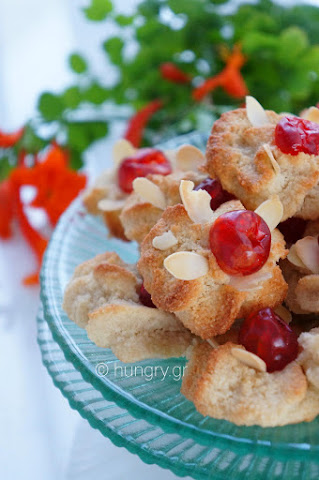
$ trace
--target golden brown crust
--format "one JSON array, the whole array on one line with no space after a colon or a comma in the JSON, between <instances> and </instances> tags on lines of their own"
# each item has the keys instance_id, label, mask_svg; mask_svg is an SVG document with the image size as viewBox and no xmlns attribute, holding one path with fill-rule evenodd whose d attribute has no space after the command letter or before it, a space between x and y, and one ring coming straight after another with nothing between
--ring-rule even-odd
<instances>
[{"instance_id":1,"label":"golden brown crust","mask_svg":"<svg viewBox=\"0 0 319 480\"><path fill-rule=\"evenodd\" d=\"M209 247L209 231L212 224L194 224L189 218L184 207L180 204L166 209L158 223L154 226L141 245L141 257L138 263L138 268L144 280L145 287L151 294L155 304L166 311L174 312L187 328L203 338L209 338L226 332L237 317L248 313L255 308L274 307L281 303L286 293L287 286L276 263L280 258L286 255L283 238L279 231L273 232L271 254L262 271L269 273L271 278L261 283L261 289L243 292L228 284L231 278L221 270ZM195 280L188 281L178 280L166 270L163 264L165 258L169 255L178 251L188 251L195 252L203 256L208 260L209 272L205 275ZM155 237L161 235L170 229L179 243L164 251L154 248L152 242ZM216 216L224 212L243 208L240 202L236 201L224 203L216 212Z\"/></svg>"},{"instance_id":2,"label":"golden brown crust","mask_svg":"<svg viewBox=\"0 0 319 480\"><path fill-rule=\"evenodd\" d=\"M283 371L271 373L257 371L236 359L231 353L232 347L244 348L229 342L214 350L205 342L192 348L191 357L184 377L181 391L189 400L193 401L196 408L200 413L221 419L225 419L239 425L245 425L278 426L312 420L319 412L319 399L318 392L313 386L309 385L301 367L297 362L291 362Z\"/></svg>"},{"instance_id":3,"label":"golden brown crust","mask_svg":"<svg viewBox=\"0 0 319 480\"><path fill-rule=\"evenodd\" d=\"M129 301L138 302L137 288L142 283L134 265L125 264L116 253L108 252L107 253L98 255L92 259L87 261L76 267L74 274L67 286L64 294L63 307L70 319L83 328L87 325L89 313L108 302L112 302L119 299Z\"/></svg>"},{"instance_id":4,"label":"golden brown crust","mask_svg":"<svg viewBox=\"0 0 319 480\"><path fill-rule=\"evenodd\" d=\"M163 212L163 210L152 205L146 202L137 194L133 192L127 199L120 216L121 221L127 238L141 243L145 237L160 218ZM147 178L159 187L165 198L167 206L175 205L182 202L179 192L180 181L183 179L193 181L197 186L207 176L196 172L191 171L189 172L175 172L167 176L157 175L148 175Z\"/></svg>"},{"instance_id":5,"label":"golden brown crust","mask_svg":"<svg viewBox=\"0 0 319 480\"><path fill-rule=\"evenodd\" d=\"M249 123L245 108L224 113L214 124L208 141L206 154L207 160L206 169L210 176L219 178L224 188L242 201L246 208L254 209L261 203L273 195L278 195L284 207L284 220L294 215L303 208L303 212L298 214L305 218L313 215L313 208L309 206L310 198L305 202L306 197L318 183L319 177L319 157L302 153L295 156L283 154L274 144L274 135L275 127L281 117L274 112L267 111L269 124L262 127L254 127ZM277 175L263 146L265 144L270 147L281 171Z\"/></svg>"},{"instance_id":6,"label":"golden brown crust","mask_svg":"<svg viewBox=\"0 0 319 480\"><path fill-rule=\"evenodd\" d=\"M101 347L111 348L120 360L126 362L138 361L147 358L164 358L183 355L188 347L193 343L194 337L173 314L158 309L146 307L140 303L138 293L142 283L135 266L124 263L116 253L104 253L78 266L75 270L74 274L65 291L63 307L71 319L81 327L86 328L89 338Z\"/></svg>"},{"instance_id":7,"label":"golden brown crust","mask_svg":"<svg viewBox=\"0 0 319 480\"><path fill-rule=\"evenodd\" d=\"M103 212L103 218L105 223L108 228L110 237L114 237L120 239L124 241L129 241L124 232L123 226L121 221L120 218L121 210L116 210L112 211L107 211Z\"/></svg>"},{"instance_id":8,"label":"golden brown crust","mask_svg":"<svg viewBox=\"0 0 319 480\"><path fill-rule=\"evenodd\" d=\"M134 362L149 358L160 358L179 357L185 355L186 351L193 342L194 338L190 331L186 330L181 323L175 316L157 309L149 308L139 304L117 303L105 305L89 314L89 321L86 328L89 338L96 343L97 346L105 348L111 348L114 354L123 362Z\"/></svg>"},{"instance_id":9,"label":"golden brown crust","mask_svg":"<svg viewBox=\"0 0 319 480\"><path fill-rule=\"evenodd\" d=\"M121 208L116 210L104 211L101 210L98 205L100 201L105 199L118 201L121 200L124 202L128 195L121 191L116 182L115 172L111 170L105 170L97 179L94 185L86 190L83 196L83 203L88 212L94 215L101 215L109 231L109 236L118 238L122 240L127 241L120 218Z\"/></svg>"}]
</instances>

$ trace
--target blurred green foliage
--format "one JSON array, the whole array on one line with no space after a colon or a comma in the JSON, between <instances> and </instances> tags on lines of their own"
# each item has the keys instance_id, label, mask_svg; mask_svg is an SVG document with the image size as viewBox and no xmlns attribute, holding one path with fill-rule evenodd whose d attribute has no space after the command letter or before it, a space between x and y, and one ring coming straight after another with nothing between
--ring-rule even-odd
<instances>
[{"instance_id":1,"label":"blurred green foliage","mask_svg":"<svg viewBox=\"0 0 319 480\"><path fill-rule=\"evenodd\" d=\"M203 129L208 132L215 117L223 110L238 106L242 101L236 101L221 90L216 90L200 104L192 101L191 90L205 79L220 72L224 65L221 55L221 46L231 49L236 43L240 43L247 60L242 72L249 90L266 108L297 113L304 107L317 103L319 99L319 8L307 5L284 7L269 0L259 0L254 4L243 4L234 11L231 7L231 0L143 0L132 15L119 14L110 0L92 0L84 12L87 20L104 22L106 40L100 45L106 61L112 64L117 73L113 84L107 85L91 71L89 59L85 59L77 52L70 55L69 64L74 74L74 83L58 94L46 92L41 95L38 102L38 117L29 122L24 137L14 149L15 154L22 149L33 151L55 138L70 149L73 167L78 168L82 165L84 152L94 141L107 135L109 123L114 119L114 106L127 105L133 112L154 99L163 99L164 107L154 115L145 133L144 143L152 143L168 135L183 133L195 129ZM194 79L191 84L177 85L162 78L159 67L164 62L173 62ZM112 38L107 35L109 22L116 26L118 32ZM8 169L8 158L5 152L0 171ZM89 108L91 117L83 121L76 119L84 113ZM50 135L40 134L44 127L50 127Z\"/></svg>"}]
</instances>

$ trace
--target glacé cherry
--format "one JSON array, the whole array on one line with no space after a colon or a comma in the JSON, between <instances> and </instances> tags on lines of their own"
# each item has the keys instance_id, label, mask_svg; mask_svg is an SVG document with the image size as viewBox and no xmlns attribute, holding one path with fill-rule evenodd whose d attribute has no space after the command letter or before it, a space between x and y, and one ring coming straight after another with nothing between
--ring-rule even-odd
<instances>
[{"instance_id":1,"label":"glac\u00e9 cherry","mask_svg":"<svg viewBox=\"0 0 319 480\"><path fill-rule=\"evenodd\" d=\"M146 290L143 284L142 284L139 295L139 299L142 304L147 307L152 308L156 308L156 307L152 301L150 293Z\"/></svg>"},{"instance_id":2,"label":"glac\u00e9 cherry","mask_svg":"<svg viewBox=\"0 0 319 480\"><path fill-rule=\"evenodd\" d=\"M216 258L218 264L223 271L231 275L241 275L246 276L254 273L261 269L268 259L271 245L271 233L267 224L259 215L252 211L246 210L238 210L225 213L218 217L210 228L210 247L212 252Z\"/></svg>"},{"instance_id":3,"label":"glac\u00e9 cherry","mask_svg":"<svg viewBox=\"0 0 319 480\"><path fill-rule=\"evenodd\" d=\"M210 205L212 210L216 210L219 206L226 202L236 198L236 197L231 194L222 188L221 183L216 179L207 178L198 185L194 190L198 190L201 189L207 191L210 195L212 197Z\"/></svg>"},{"instance_id":4,"label":"glac\u00e9 cherry","mask_svg":"<svg viewBox=\"0 0 319 480\"><path fill-rule=\"evenodd\" d=\"M286 365L295 360L298 354L298 341L297 336L293 330L270 308L263 309L252 313L244 320L239 333L239 343L243 345L247 350L255 354L265 361L269 373L276 371L282 370Z\"/></svg>"},{"instance_id":5,"label":"glac\u00e9 cherry","mask_svg":"<svg viewBox=\"0 0 319 480\"><path fill-rule=\"evenodd\" d=\"M275 143L280 150L285 154L296 155L301 152L308 154L319 155L319 124L294 116L287 116L282 118L276 126L275 131Z\"/></svg>"},{"instance_id":6,"label":"glac\u00e9 cherry","mask_svg":"<svg viewBox=\"0 0 319 480\"><path fill-rule=\"evenodd\" d=\"M118 184L122 191L126 193L131 193L133 189L133 180L139 177L144 177L150 174L155 174L168 175L173 171L169 161L162 151L152 148L143 148L138 150L135 154L130 157L125 158L121 163L118 169Z\"/></svg>"}]
</instances>

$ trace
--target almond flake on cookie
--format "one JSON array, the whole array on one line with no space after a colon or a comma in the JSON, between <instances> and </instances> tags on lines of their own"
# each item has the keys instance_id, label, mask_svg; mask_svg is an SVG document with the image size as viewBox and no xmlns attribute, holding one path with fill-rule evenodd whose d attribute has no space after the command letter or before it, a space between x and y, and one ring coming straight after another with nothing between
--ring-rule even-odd
<instances>
[{"instance_id":1,"label":"almond flake on cookie","mask_svg":"<svg viewBox=\"0 0 319 480\"><path fill-rule=\"evenodd\" d=\"M291 264L292 264L300 268L308 270L306 266L302 261L297 253L296 246L294 245L292 245L287 256L287 258Z\"/></svg>"},{"instance_id":2,"label":"almond flake on cookie","mask_svg":"<svg viewBox=\"0 0 319 480\"><path fill-rule=\"evenodd\" d=\"M133 186L134 192L138 194L144 200L149 203L160 209L165 210L166 206L166 202L165 197L163 193L160 188L148 179L143 177L138 177L133 182Z\"/></svg>"},{"instance_id":3,"label":"almond flake on cookie","mask_svg":"<svg viewBox=\"0 0 319 480\"><path fill-rule=\"evenodd\" d=\"M274 156L269 144L263 144L263 147L267 154L269 158L271 164L273 168L276 175L280 173L281 170L279 165Z\"/></svg>"},{"instance_id":4,"label":"almond flake on cookie","mask_svg":"<svg viewBox=\"0 0 319 480\"><path fill-rule=\"evenodd\" d=\"M209 266L206 258L194 252L182 251L174 253L165 258L164 262L164 266L168 272L176 278L180 280L186 280L184 281L194 280L203 276L207 274L209 270Z\"/></svg>"},{"instance_id":5,"label":"almond flake on cookie","mask_svg":"<svg viewBox=\"0 0 319 480\"><path fill-rule=\"evenodd\" d=\"M98 206L99 210L104 211L116 211L122 209L124 205L125 201L123 200L114 200L106 198L104 198L98 202Z\"/></svg>"},{"instance_id":6,"label":"almond flake on cookie","mask_svg":"<svg viewBox=\"0 0 319 480\"><path fill-rule=\"evenodd\" d=\"M117 168L122 161L126 158L131 156L135 154L137 150L128 140L124 139L120 139L120 140L116 142L113 146L112 154L113 156L114 167Z\"/></svg>"},{"instance_id":7,"label":"almond flake on cookie","mask_svg":"<svg viewBox=\"0 0 319 480\"><path fill-rule=\"evenodd\" d=\"M183 145L177 150L176 155L176 166L178 170L185 171L195 171L199 169L197 168L204 163L205 157L203 153L196 147L192 145Z\"/></svg>"},{"instance_id":8,"label":"almond flake on cookie","mask_svg":"<svg viewBox=\"0 0 319 480\"><path fill-rule=\"evenodd\" d=\"M297 254L301 261L311 272L315 274L319 274L319 250L318 239L312 236L308 236L296 242L295 247L296 254Z\"/></svg>"},{"instance_id":9,"label":"almond flake on cookie","mask_svg":"<svg viewBox=\"0 0 319 480\"><path fill-rule=\"evenodd\" d=\"M203 224L212 221L214 217L214 213L210 206L211 201L211 197L207 191L201 189L199 190L194 190L194 183L191 181L182 180L180 184L180 193L183 204L185 208L190 219L195 223Z\"/></svg>"},{"instance_id":10,"label":"almond flake on cookie","mask_svg":"<svg viewBox=\"0 0 319 480\"><path fill-rule=\"evenodd\" d=\"M164 233L161 235L154 238L152 242L154 248L161 250L165 250L170 248L178 243L178 241L170 229L169 231Z\"/></svg>"},{"instance_id":11,"label":"almond flake on cookie","mask_svg":"<svg viewBox=\"0 0 319 480\"><path fill-rule=\"evenodd\" d=\"M301 118L317 123L319 123L319 109L316 107L312 106L304 111L301 115Z\"/></svg>"},{"instance_id":12,"label":"almond flake on cookie","mask_svg":"<svg viewBox=\"0 0 319 480\"><path fill-rule=\"evenodd\" d=\"M261 358L251 352L248 351L242 348L234 347L231 350L231 354L238 360L249 367L253 368L258 371L262 372L266 372L267 369L266 364Z\"/></svg>"},{"instance_id":13,"label":"almond flake on cookie","mask_svg":"<svg viewBox=\"0 0 319 480\"><path fill-rule=\"evenodd\" d=\"M261 127L270 123L266 112L262 106L254 97L250 96L246 96L246 104L247 116L253 127Z\"/></svg>"},{"instance_id":14,"label":"almond flake on cookie","mask_svg":"<svg viewBox=\"0 0 319 480\"><path fill-rule=\"evenodd\" d=\"M285 321L285 323L290 324L292 320L292 315L290 311L282 305L280 305L274 309L274 312L281 317L281 319Z\"/></svg>"},{"instance_id":15,"label":"almond flake on cookie","mask_svg":"<svg viewBox=\"0 0 319 480\"><path fill-rule=\"evenodd\" d=\"M235 288L239 291L249 291L257 289L262 289L262 282L269 280L272 276L272 273L267 271L263 271L263 268L255 273L245 276L230 276L230 280L229 285Z\"/></svg>"},{"instance_id":16,"label":"almond flake on cookie","mask_svg":"<svg viewBox=\"0 0 319 480\"><path fill-rule=\"evenodd\" d=\"M270 230L273 231L278 225L281 221L283 216L283 206L278 196L274 194L270 199L265 201L255 209L255 213L257 213L267 224Z\"/></svg>"},{"instance_id":17,"label":"almond flake on cookie","mask_svg":"<svg viewBox=\"0 0 319 480\"><path fill-rule=\"evenodd\" d=\"M220 345L213 337L212 339L208 339L206 340L209 345L213 348L215 349L219 347Z\"/></svg>"}]
</instances>

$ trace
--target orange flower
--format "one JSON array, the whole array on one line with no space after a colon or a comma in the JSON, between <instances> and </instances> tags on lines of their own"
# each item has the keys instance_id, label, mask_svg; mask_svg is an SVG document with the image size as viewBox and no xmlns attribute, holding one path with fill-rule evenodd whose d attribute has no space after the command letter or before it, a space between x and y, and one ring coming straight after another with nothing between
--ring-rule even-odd
<instances>
[{"instance_id":1,"label":"orange flower","mask_svg":"<svg viewBox=\"0 0 319 480\"><path fill-rule=\"evenodd\" d=\"M11 182L9 180L5 180L0 183L0 238L5 239L10 238L12 233L11 230L11 225L13 218L14 213L13 190Z\"/></svg>"},{"instance_id":2,"label":"orange flower","mask_svg":"<svg viewBox=\"0 0 319 480\"><path fill-rule=\"evenodd\" d=\"M134 147L138 148L142 140L143 132L149 120L154 113L161 108L163 104L161 100L154 100L141 109L130 119L124 138L131 142Z\"/></svg>"},{"instance_id":3,"label":"orange flower","mask_svg":"<svg viewBox=\"0 0 319 480\"><path fill-rule=\"evenodd\" d=\"M37 194L31 205L35 207L44 208L48 215L52 226L55 226L58 220L61 215L71 202L85 186L86 182L86 178L84 174L80 174L68 168L68 154L57 145L52 145L44 161L36 164L32 169L24 166L18 167L12 174L12 180L19 185L31 185L37 188Z\"/></svg>"},{"instance_id":4,"label":"orange flower","mask_svg":"<svg viewBox=\"0 0 319 480\"><path fill-rule=\"evenodd\" d=\"M10 198L10 208L13 209L19 224L22 233L36 256L38 265L37 271L24 279L24 285L31 285L38 283L39 273L43 255L48 242L40 233L31 226L25 213L23 204L20 197L20 188L26 185L31 185L35 187L37 191L36 196L31 204L32 206L42 208L46 211L51 224L54 226L63 212L71 202L85 186L86 182L86 178L84 174L80 174L68 168L68 154L56 144L53 144L42 163L36 159L34 167L27 167L22 160L19 165L11 174L9 180L11 187L12 195ZM2 230L5 232L6 223Z\"/></svg>"},{"instance_id":5,"label":"orange flower","mask_svg":"<svg viewBox=\"0 0 319 480\"><path fill-rule=\"evenodd\" d=\"M24 128L22 128L17 131L13 133L7 134L9 133L5 133L0 130L0 148L9 148L14 146L22 137L24 133Z\"/></svg>"},{"instance_id":6,"label":"orange flower","mask_svg":"<svg viewBox=\"0 0 319 480\"><path fill-rule=\"evenodd\" d=\"M21 201L20 196L19 189L16 189L16 194L15 198L16 204L16 216L22 233L24 237L30 246L36 257L37 263L37 268L35 272L29 275L23 279L23 284L29 286L34 285L39 283L39 276L43 255L48 243L47 239L43 238L29 223L28 219L24 211L23 205Z\"/></svg>"},{"instance_id":7,"label":"orange flower","mask_svg":"<svg viewBox=\"0 0 319 480\"><path fill-rule=\"evenodd\" d=\"M167 62L160 65L160 69L161 75L164 79L169 81L173 83L182 84L188 83L190 82L192 77L188 74L186 73L174 64L175 63L169 62Z\"/></svg>"},{"instance_id":8,"label":"orange flower","mask_svg":"<svg viewBox=\"0 0 319 480\"><path fill-rule=\"evenodd\" d=\"M219 87L223 88L228 94L236 98L241 98L249 93L247 87L240 71L246 60L245 56L242 54L240 46L236 45L233 50L233 52L227 55L225 68L220 73L213 77L209 78L198 87L194 89L192 95L195 100L198 101L202 100L208 93Z\"/></svg>"}]
</instances>

